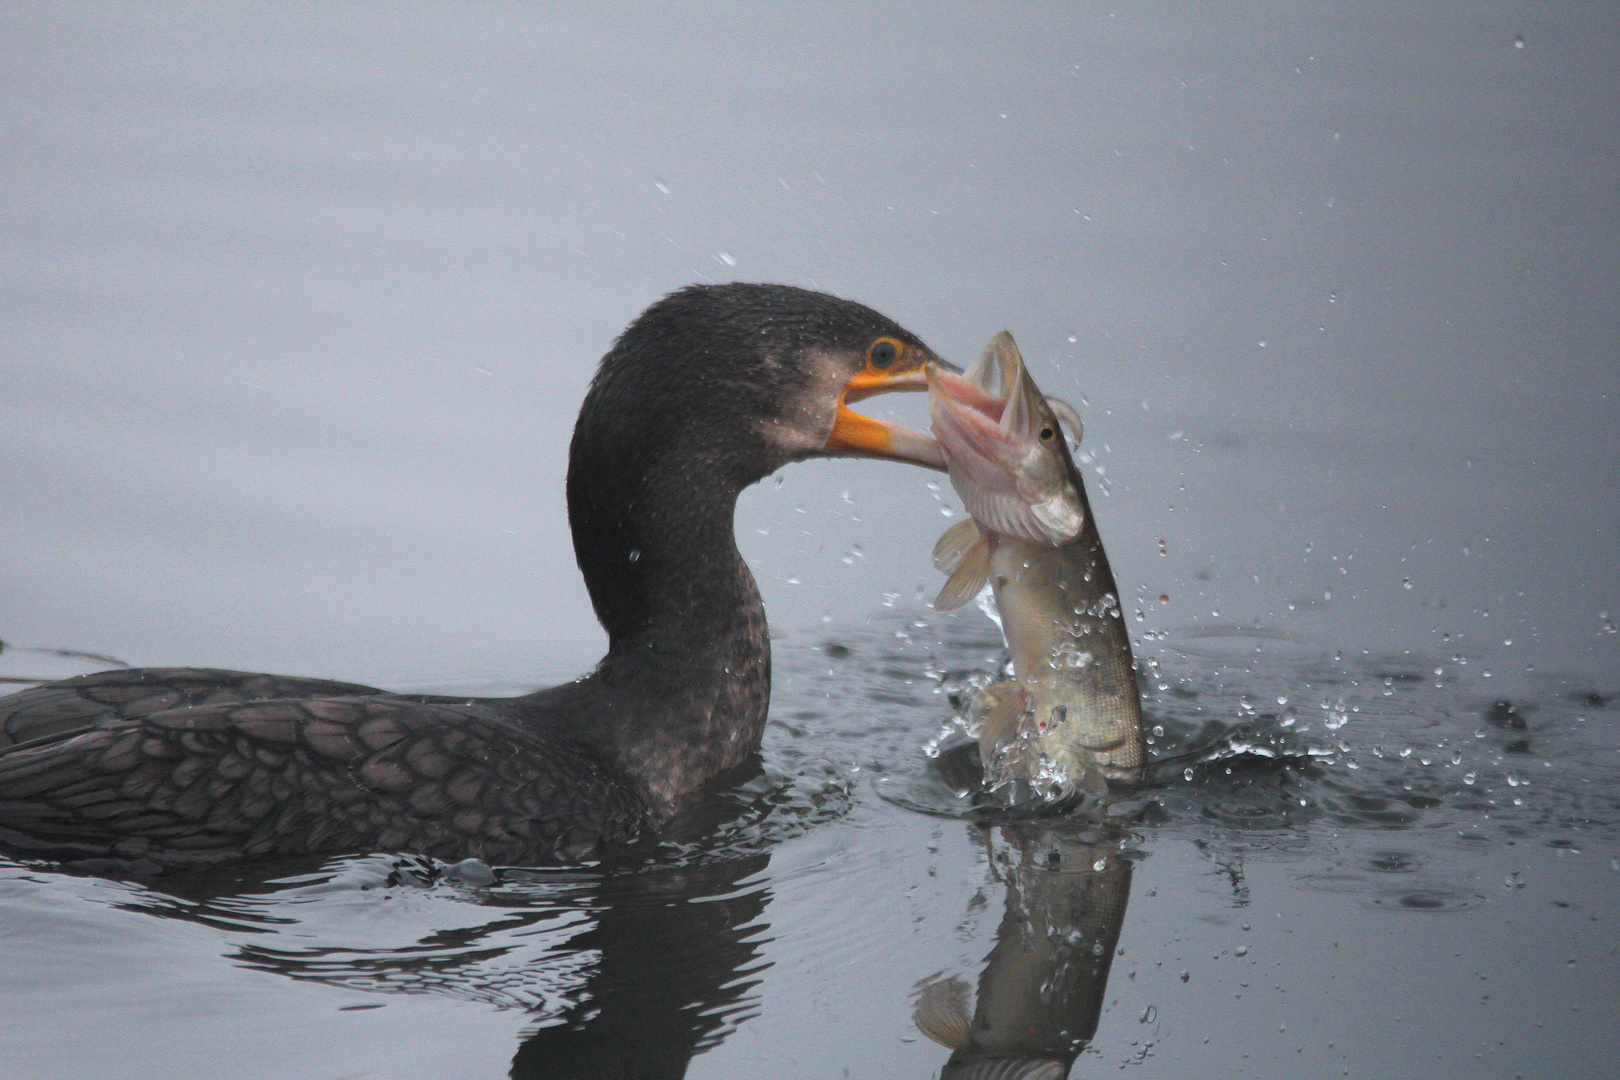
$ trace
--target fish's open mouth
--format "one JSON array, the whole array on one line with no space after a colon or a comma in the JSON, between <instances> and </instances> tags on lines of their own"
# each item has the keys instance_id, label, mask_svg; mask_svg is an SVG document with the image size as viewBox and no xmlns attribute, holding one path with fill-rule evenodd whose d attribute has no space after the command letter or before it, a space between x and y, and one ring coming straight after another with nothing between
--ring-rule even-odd
<instances>
[{"instance_id":1,"label":"fish's open mouth","mask_svg":"<svg viewBox=\"0 0 1620 1080\"><path fill-rule=\"evenodd\" d=\"M962 376L925 366L932 431L944 454L953 485L970 515L987 529L1033 543L1061 545L1077 538L1084 524L1083 502L1075 485L1056 414L1028 374L1010 334L998 334L977 364Z\"/></svg>"}]
</instances>

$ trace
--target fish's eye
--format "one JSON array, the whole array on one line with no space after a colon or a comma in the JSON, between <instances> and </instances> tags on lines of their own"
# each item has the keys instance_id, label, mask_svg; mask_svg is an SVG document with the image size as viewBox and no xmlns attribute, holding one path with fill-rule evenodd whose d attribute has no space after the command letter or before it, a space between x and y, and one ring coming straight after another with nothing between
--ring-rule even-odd
<instances>
[{"instance_id":1,"label":"fish's eye","mask_svg":"<svg viewBox=\"0 0 1620 1080\"><path fill-rule=\"evenodd\" d=\"M1041 428L1039 435L1040 442L1047 443L1052 442L1055 437L1055 429L1051 426L1046 426Z\"/></svg>"},{"instance_id":2,"label":"fish's eye","mask_svg":"<svg viewBox=\"0 0 1620 1080\"><path fill-rule=\"evenodd\" d=\"M892 337L882 337L875 340L867 350L867 361L870 367L876 370L886 370L894 364L901 354L903 347L901 343Z\"/></svg>"}]
</instances>

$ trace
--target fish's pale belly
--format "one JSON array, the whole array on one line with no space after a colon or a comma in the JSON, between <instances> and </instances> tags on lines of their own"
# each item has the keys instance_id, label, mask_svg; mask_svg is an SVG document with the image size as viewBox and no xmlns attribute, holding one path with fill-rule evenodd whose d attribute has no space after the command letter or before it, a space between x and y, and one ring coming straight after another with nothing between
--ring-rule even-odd
<instances>
[{"instance_id":1,"label":"fish's pale belly","mask_svg":"<svg viewBox=\"0 0 1620 1080\"><path fill-rule=\"evenodd\" d=\"M1089 527L1075 543L1061 548L1045 548L1002 539L992 559L991 583L1013 659L1016 682L987 688L974 710L981 725L981 752L990 784L1024 781L1103 793L1109 780L1133 782L1145 759L1140 702L1132 655L1112 577L1095 530Z\"/></svg>"}]
</instances>

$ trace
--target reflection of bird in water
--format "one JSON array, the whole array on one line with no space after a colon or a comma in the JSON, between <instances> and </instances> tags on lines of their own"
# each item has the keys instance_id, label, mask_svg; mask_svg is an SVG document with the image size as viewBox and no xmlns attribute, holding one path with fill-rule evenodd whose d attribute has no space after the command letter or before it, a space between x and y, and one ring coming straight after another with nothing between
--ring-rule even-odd
<instances>
[{"instance_id":1,"label":"reflection of bird in water","mask_svg":"<svg viewBox=\"0 0 1620 1080\"><path fill-rule=\"evenodd\" d=\"M758 988L770 926L762 920L770 900L768 852L727 850L706 840L673 860L638 852L597 866L503 870L497 882L468 889L457 868L414 856L272 858L192 868L123 891L119 908L223 931L224 957L237 966L297 981L357 991L379 1005L393 995L432 995L530 1013L509 1072L512 1080L679 1080L693 1056L720 1043L759 1008ZM768 803L746 798L706 801L711 830L738 826L765 811Z\"/></svg>"},{"instance_id":2,"label":"reflection of bird in water","mask_svg":"<svg viewBox=\"0 0 1620 1080\"><path fill-rule=\"evenodd\" d=\"M1056 827L1025 824L997 827L1005 843L1007 892L1004 916L979 982L976 1004L969 1015L967 984L955 978L927 983L919 995L914 1019L921 1032L954 1051L940 1074L942 1080L1060 1080L1095 1033L1128 899L1132 866L1115 845L1079 842L1061 835Z\"/></svg>"},{"instance_id":3,"label":"reflection of bird in water","mask_svg":"<svg viewBox=\"0 0 1620 1080\"><path fill-rule=\"evenodd\" d=\"M735 545L732 514L740 491L790 461L831 454L883 457L941 467L937 449L927 437L853 413L845 403L877 393L923 388L922 365L936 358L915 336L862 305L786 286L736 284L682 289L652 306L627 329L604 358L583 404L571 444L567 500L577 559L610 645L598 668L578 681L509 700L403 696L345 683L200 669L114 671L48 684L0 700L7 749L0 753L0 829L14 847L177 862L273 853L399 850L508 862L578 859L667 819L704 783L744 762L760 743L770 687L767 625L758 590Z\"/></svg>"}]
</instances>

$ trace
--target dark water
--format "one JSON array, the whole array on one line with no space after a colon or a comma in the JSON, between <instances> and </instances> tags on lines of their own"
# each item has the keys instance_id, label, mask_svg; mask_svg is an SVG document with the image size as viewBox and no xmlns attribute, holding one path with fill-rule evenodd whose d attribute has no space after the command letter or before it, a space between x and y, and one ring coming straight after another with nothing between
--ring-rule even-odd
<instances>
[{"instance_id":1,"label":"dark water","mask_svg":"<svg viewBox=\"0 0 1620 1080\"><path fill-rule=\"evenodd\" d=\"M434 866L383 854L134 880L0 861L0 1075L21 1077L970 1076L974 1056L1074 1061L1072 1075L1468 1077L1600 1076L1620 1049L1620 574L1620 315L1618 19L1603 5L1211 6L821 7L810 10L472 7L17 6L0 15L0 230L0 677L55 678L120 661L281 671L419 690L512 693L579 673L602 647L568 551L561 496L568 429L596 356L651 299L690 280L784 280L871 302L958 360L1009 327L1044 387L1082 407L1093 499L1133 626L1159 767L1102 821L1003 821L975 806L952 704L1003 661L994 626L975 610L936 616L927 552L956 509L933 475L870 462L799 465L744 497L738 529L773 616L778 674L761 775L620 865L534 873ZM974 1013L973 1046L954 1053L919 1034L913 1010Z\"/></svg>"},{"instance_id":2,"label":"dark water","mask_svg":"<svg viewBox=\"0 0 1620 1080\"><path fill-rule=\"evenodd\" d=\"M111 881L43 866L6 864L3 879L11 1014L3 1052L14 1075L451 1076L683 1076L717 1076L936 1076L950 1054L917 1034L910 1015L920 986L957 977L997 1004L1046 1019L1049 1037L1029 1050L1029 1022L989 1029L1020 1051L1079 1050L1074 1076L1130 1064L1148 1075L1582 1075L1616 1040L1614 905L1620 850L1620 712L1609 688L1553 685L1508 707L1419 657L1336 660L1312 644L1254 628L1174 634L1147 699L1159 760L1155 778L1100 821L1007 821L974 806L951 724L951 693L993 673L1002 659L994 627L978 613L948 618L901 604L866 623L780 643L781 680L761 775L625 865L550 872L450 867L383 855L218 869L151 881ZM1091 892L1124 891L1101 924ZM1009 953L1019 925L1039 933ZM1096 975L1098 940L1113 960Z\"/></svg>"}]
</instances>

